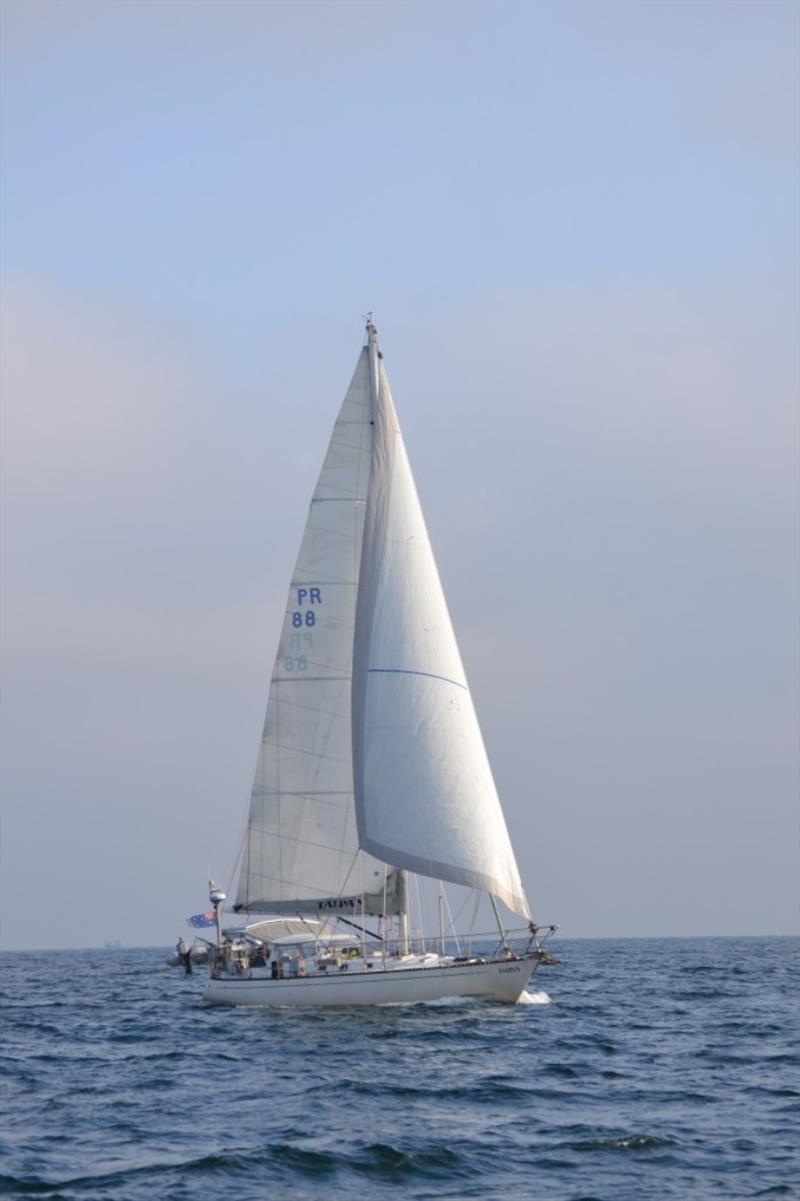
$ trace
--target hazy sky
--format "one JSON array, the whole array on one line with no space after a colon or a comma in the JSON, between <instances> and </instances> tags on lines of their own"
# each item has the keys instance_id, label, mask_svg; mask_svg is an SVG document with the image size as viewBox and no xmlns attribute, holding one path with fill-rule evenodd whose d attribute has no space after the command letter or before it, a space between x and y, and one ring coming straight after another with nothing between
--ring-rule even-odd
<instances>
[{"instance_id":1,"label":"hazy sky","mask_svg":"<svg viewBox=\"0 0 800 1201\"><path fill-rule=\"evenodd\" d=\"M538 915L571 936L788 932L798 929L798 84L798 6L791 2L725 3L133 3L3 2L3 469L2 942L6 947L173 943L187 915L206 907L206 871L227 879L243 825L288 579L326 441L362 341L362 313L373 308L424 509L526 887Z\"/></svg>"}]
</instances>

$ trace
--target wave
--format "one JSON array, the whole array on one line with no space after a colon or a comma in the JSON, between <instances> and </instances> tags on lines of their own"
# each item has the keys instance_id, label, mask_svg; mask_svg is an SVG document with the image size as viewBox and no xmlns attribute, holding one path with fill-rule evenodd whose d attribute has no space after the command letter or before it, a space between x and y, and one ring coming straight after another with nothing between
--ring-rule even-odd
<instances>
[{"instance_id":1,"label":"wave","mask_svg":"<svg viewBox=\"0 0 800 1201\"><path fill-rule=\"evenodd\" d=\"M535 1097L552 1099L563 1094L551 1089L540 1089L526 1081L503 1076L481 1077L474 1082L457 1085L429 1083L400 1083L393 1079L350 1079L323 1082L308 1089L309 1094L330 1094L335 1090L336 1096L345 1093L360 1097L382 1098L387 1104L396 1099L431 1101L438 1103L449 1101L484 1104L522 1101Z\"/></svg>"},{"instance_id":2,"label":"wave","mask_svg":"<svg viewBox=\"0 0 800 1201\"><path fill-rule=\"evenodd\" d=\"M560 1145L577 1151L641 1151L665 1148L674 1145L674 1140L670 1138L646 1134L626 1135L609 1138L593 1138L566 1142Z\"/></svg>"},{"instance_id":3,"label":"wave","mask_svg":"<svg viewBox=\"0 0 800 1201\"><path fill-rule=\"evenodd\" d=\"M196 1000L200 975L188 987L154 961L151 975L142 972L142 961L88 978L84 956L48 963L34 982L21 959L4 966L3 990L20 1006L7 1014L0 1092L6 1097L0 1201L178 1201L263 1201L267 1198L318 1201L508 1197L681 1201L712 1197L732 1181L740 1197L796 1197L797 1068L789 1036L796 1020L796 991L782 944L772 968L764 956L747 962L747 988L731 982L729 943L708 944L690 967L718 970L686 972L684 945L631 941L609 960L604 946L575 941L554 997L538 989L553 980L532 979L518 1006L549 1005L542 1014L483 998L453 998L396 1007L303 1010L209 1009Z\"/></svg>"},{"instance_id":4,"label":"wave","mask_svg":"<svg viewBox=\"0 0 800 1201\"><path fill-rule=\"evenodd\" d=\"M551 1003L551 998L545 991L541 990L534 992L528 992L527 990L522 992L516 1003L520 1005L546 1005Z\"/></svg>"},{"instance_id":5,"label":"wave","mask_svg":"<svg viewBox=\"0 0 800 1201\"><path fill-rule=\"evenodd\" d=\"M270 1179L268 1173L314 1178L331 1177L345 1171L358 1175L395 1180L398 1176L405 1178L450 1179L466 1170L474 1171L475 1165L448 1145L432 1143L406 1147L377 1142L344 1150L333 1150L289 1143L276 1143L255 1151L251 1149L210 1152L191 1159L141 1164L131 1168L97 1172L55 1181L36 1175L24 1177L0 1174L0 1192L12 1195L46 1195L50 1201L65 1195L65 1191L114 1188L116 1196L123 1196L118 1190L146 1179L150 1185L157 1179L176 1181L187 1176L230 1180L259 1174L262 1180Z\"/></svg>"}]
</instances>

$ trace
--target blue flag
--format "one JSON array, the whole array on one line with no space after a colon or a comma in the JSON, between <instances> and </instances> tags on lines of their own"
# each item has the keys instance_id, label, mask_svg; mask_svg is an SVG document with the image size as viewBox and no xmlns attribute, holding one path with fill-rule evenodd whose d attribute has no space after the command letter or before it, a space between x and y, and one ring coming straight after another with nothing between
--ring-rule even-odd
<instances>
[{"instance_id":1,"label":"blue flag","mask_svg":"<svg viewBox=\"0 0 800 1201\"><path fill-rule=\"evenodd\" d=\"M206 928L216 925L215 912L207 912L205 913L197 914L187 918L187 924L197 928Z\"/></svg>"}]
</instances>

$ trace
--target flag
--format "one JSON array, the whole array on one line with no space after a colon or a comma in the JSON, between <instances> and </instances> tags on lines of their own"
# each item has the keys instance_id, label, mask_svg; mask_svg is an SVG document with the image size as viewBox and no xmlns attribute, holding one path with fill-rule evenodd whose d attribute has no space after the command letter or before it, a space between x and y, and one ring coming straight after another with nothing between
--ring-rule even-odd
<instances>
[{"instance_id":1,"label":"flag","mask_svg":"<svg viewBox=\"0 0 800 1201\"><path fill-rule=\"evenodd\" d=\"M214 926L217 923L214 911L192 915L187 920L187 924L197 928L205 928Z\"/></svg>"}]
</instances>

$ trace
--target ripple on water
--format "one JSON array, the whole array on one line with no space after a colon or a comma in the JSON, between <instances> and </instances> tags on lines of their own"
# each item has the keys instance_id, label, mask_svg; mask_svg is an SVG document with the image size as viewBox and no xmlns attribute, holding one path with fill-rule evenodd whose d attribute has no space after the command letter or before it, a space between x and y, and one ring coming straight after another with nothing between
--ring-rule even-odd
<instances>
[{"instance_id":1,"label":"ripple on water","mask_svg":"<svg viewBox=\"0 0 800 1201\"><path fill-rule=\"evenodd\" d=\"M163 964L163 950L6 955L3 974L5 1055L0 1062L0 1087L7 1117L0 1194L60 1201L220 1201L325 1200L494 1201L533 1197L538 1201L709 1201L738 1196L789 1197L796 1194L797 1061L787 1035L796 1019L796 965L786 940L757 940L758 946L712 940L617 941L612 958L603 942L564 943L546 991L526 992L515 1007L453 998L445 1003L349 1011L273 1011L206 1009L201 1002L203 975L183 978ZM739 972L731 989L732 957Z\"/></svg>"}]
</instances>

